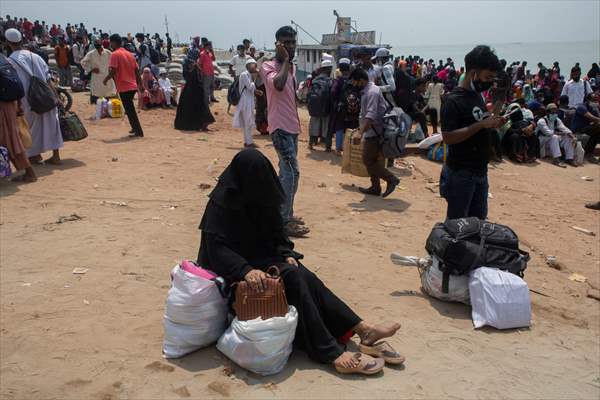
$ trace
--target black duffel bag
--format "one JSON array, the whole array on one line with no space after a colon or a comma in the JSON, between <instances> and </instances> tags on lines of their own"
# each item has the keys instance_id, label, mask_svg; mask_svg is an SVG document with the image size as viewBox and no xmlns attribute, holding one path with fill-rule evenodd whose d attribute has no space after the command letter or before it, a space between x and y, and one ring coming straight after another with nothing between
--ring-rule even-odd
<instances>
[{"instance_id":1,"label":"black duffel bag","mask_svg":"<svg viewBox=\"0 0 600 400\"><path fill-rule=\"evenodd\" d=\"M434 255L441 261L440 268L443 272L443 292L447 294L449 275L465 275L474 269L482 266L501 269L522 277L530 258L528 253L519 249L518 237L514 231L506 226L489 222L474 217L449 220L435 225L427 240L425 247L429 254Z\"/></svg>"}]
</instances>

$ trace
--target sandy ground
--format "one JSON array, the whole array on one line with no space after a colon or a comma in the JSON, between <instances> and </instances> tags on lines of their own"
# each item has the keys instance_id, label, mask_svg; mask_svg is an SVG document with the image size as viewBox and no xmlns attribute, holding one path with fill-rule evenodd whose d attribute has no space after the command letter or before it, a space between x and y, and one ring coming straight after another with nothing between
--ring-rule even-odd
<instances>
[{"instance_id":1,"label":"sandy ground","mask_svg":"<svg viewBox=\"0 0 600 400\"><path fill-rule=\"evenodd\" d=\"M490 219L513 226L533 256L525 276L531 288L544 295L532 293L533 327L502 332L491 329L473 330L469 307L432 300L421 293L417 270L394 266L388 257L394 250L406 255L424 255L424 242L433 224L444 217L445 201L426 187L429 179L437 182L441 165L412 155L404 160L417 168L397 170L402 180L400 189L388 199L364 198L353 185L367 185L367 179L341 174L338 157L319 151L308 153L305 135L301 140L300 160L302 179L295 207L313 229L310 238L295 241L308 266L361 315L372 322L399 321L404 327L391 343L408 358L404 369L387 368L381 377L339 377L331 367L315 364L299 351L294 353L284 372L272 377L258 377L235 366L211 346L175 362L161 358L163 310L172 266L183 258L195 259L199 242L198 225L210 192L198 185L211 184L240 148L243 134L230 128L231 121L222 102L214 107L217 120L214 133L181 133L172 128L175 111L155 110L139 113L147 138L134 141L123 139L129 129L126 120L85 121L91 137L81 142L65 144L62 167L39 166L39 182L27 185L1 182L0 352L0 397L4 399L49 399L282 398L507 398L600 399L600 301L587 297L588 289L600 287L599 240L570 228L575 225L600 233L600 213L583 208L583 203L600 198L600 169L596 166L560 169L544 162L532 168L505 162L490 168ZM76 94L74 108L84 120L94 112L82 94ZM275 162L276 154L267 138L256 138L263 151ZM547 254L555 255L564 268L559 271L545 265ZM58 218L74 214L82 219L57 224ZM587 277L587 283L568 280L573 272ZM88 268L84 275L73 275L74 268ZM306 112L301 112L306 127Z\"/></svg>"}]
</instances>

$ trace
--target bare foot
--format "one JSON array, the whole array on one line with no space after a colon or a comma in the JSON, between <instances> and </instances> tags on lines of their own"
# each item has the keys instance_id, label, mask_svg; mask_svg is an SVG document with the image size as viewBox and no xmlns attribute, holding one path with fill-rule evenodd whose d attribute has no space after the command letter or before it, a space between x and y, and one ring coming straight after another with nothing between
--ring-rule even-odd
<instances>
[{"instance_id":1,"label":"bare foot","mask_svg":"<svg viewBox=\"0 0 600 400\"><path fill-rule=\"evenodd\" d=\"M53 157L50 158L46 160L45 161L46 164L57 165L62 165L62 161L58 158L53 156Z\"/></svg>"},{"instance_id":2,"label":"bare foot","mask_svg":"<svg viewBox=\"0 0 600 400\"><path fill-rule=\"evenodd\" d=\"M32 176L28 174L24 174L11 179L12 182L25 183L30 183L38 181L36 175Z\"/></svg>"},{"instance_id":3,"label":"bare foot","mask_svg":"<svg viewBox=\"0 0 600 400\"><path fill-rule=\"evenodd\" d=\"M397 323L389 325L382 325L374 326L364 323L360 323L364 326L354 330L359 334L362 344L367 345L371 345L382 339L386 338L391 337L400 329L401 325Z\"/></svg>"},{"instance_id":4,"label":"bare foot","mask_svg":"<svg viewBox=\"0 0 600 400\"><path fill-rule=\"evenodd\" d=\"M333 362L334 366L337 366L343 368L350 369L354 368L358 365L360 361L355 357L355 353L349 352L344 352Z\"/></svg>"},{"instance_id":5,"label":"bare foot","mask_svg":"<svg viewBox=\"0 0 600 400\"><path fill-rule=\"evenodd\" d=\"M41 155L35 155L37 156L29 157L30 164L41 164L43 163L43 159Z\"/></svg>"}]
</instances>

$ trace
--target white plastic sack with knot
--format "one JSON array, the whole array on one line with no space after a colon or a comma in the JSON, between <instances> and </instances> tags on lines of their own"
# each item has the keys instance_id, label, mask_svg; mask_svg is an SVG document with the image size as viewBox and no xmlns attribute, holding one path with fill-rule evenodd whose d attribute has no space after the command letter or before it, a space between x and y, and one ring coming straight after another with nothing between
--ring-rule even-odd
<instances>
[{"instance_id":1,"label":"white plastic sack with knot","mask_svg":"<svg viewBox=\"0 0 600 400\"><path fill-rule=\"evenodd\" d=\"M412 256L403 256L397 253L392 253L391 258L392 262L398 265L410 267L417 267L420 275L423 291L427 294L442 301L455 302L460 302L466 304L470 304L468 283L469 279L468 275L458 276L450 274L449 281L448 293L443 293L443 272L439 269L440 260L435 256L427 256L423 258Z\"/></svg>"},{"instance_id":2,"label":"white plastic sack with knot","mask_svg":"<svg viewBox=\"0 0 600 400\"><path fill-rule=\"evenodd\" d=\"M165 358L178 358L214 343L221 335L225 331L228 314L227 305L227 300L222 297L216 284L212 281L183 270L180 266L176 265L171 272L172 286L168 294L164 317L164 331L163 354Z\"/></svg>"},{"instance_id":3,"label":"white plastic sack with knot","mask_svg":"<svg viewBox=\"0 0 600 400\"><path fill-rule=\"evenodd\" d=\"M531 307L529 291L527 283L517 275L494 268L480 267L470 272L469 285L472 308L472 318L475 329L488 325L492 326L498 329L506 329L530 326L531 318Z\"/></svg>"},{"instance_id":4,"label":"white plastic sack with knot","mask_svg":"<svg viewBox=\"0 0 600 400\"><path fill-rule=\"evenodd\" d=\"M217 348L231 360L245 369L263 376L276 374L283 370L291 353L298 319L297 311L294 306L289 306L288 313L283 317L275 317L265 320L259 318L247 321L239 321L236 316L231 325L217 342Z\"/></svg>"}]
</instances>

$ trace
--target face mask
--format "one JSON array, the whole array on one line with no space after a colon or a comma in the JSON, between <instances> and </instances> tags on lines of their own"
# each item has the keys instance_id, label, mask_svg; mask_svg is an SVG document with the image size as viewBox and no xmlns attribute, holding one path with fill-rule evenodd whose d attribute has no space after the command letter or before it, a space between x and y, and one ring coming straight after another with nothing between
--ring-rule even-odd
<instances>
[{"instance_id":1,"label":"face mask","mask_svg":"<svg viewBox=\"0 0 600 400\"><path fill-rule=\"evenodd\" d=\"M553 113L551 114L549 114L548 117L549 122L554 123L555 123L558 117L558 115Z\"/></svg>"},{"instance_id":2,"label":"face mask","mask_svg":"<svg viewBox=\"0 0 600 400\"><path fill-rule=\"evenodd\" d=\"M471 87L474 91L479 92L483 92L488 90L493 86L493 82L484 82L478 79L473 79L471 83Z\"/></svg>"}]
</instances>

